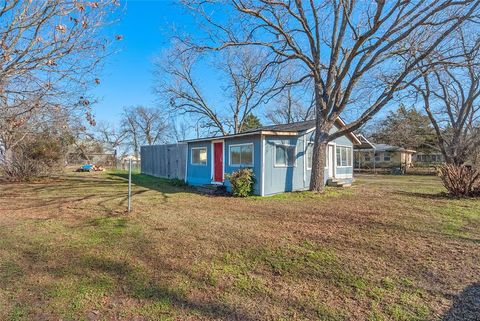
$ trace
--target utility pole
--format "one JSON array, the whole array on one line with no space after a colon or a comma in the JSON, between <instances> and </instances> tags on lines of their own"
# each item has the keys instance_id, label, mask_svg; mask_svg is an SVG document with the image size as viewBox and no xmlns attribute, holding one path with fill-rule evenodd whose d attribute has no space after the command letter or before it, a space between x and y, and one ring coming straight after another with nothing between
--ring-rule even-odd
<instances>
[{"instance_id":1,"label":"utility pole","mask_svg":"<svg viewBox=\"0 0 480 321\"><path fill-rule=\"evenodd\" d=\"M128 213L132 212L131 211L131 181L132 163L132 158L130 158L129 161L129 167L128 184Z\"/></svg>"}]
</instances>

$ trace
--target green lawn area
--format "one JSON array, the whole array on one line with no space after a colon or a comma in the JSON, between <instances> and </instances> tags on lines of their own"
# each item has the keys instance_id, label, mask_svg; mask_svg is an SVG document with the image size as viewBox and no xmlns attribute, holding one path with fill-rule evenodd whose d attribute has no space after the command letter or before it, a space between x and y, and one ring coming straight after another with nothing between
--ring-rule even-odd
<instances>
[{"instance_id":1,"label":"green lawn area","mask_svg":"<svg viewBox=\"0 0 480 321\"><path fill-rule=\"evenodd\" d=\"M185 187L171 185L170 181L134 174L134 212L125 213L127 184L124 173L102 173L69 173L54 179L33 183L0 185L0 320L443 320L454 320L463 313L472 320L479 317L480 273L480 201L451 199L442 195L443 189L437 177L419 176L360 176L349 189L329 189L321 195L305 192L284 194L266 198L253 197L244 199L200 195Z\"/></svg>"}]
</instances>

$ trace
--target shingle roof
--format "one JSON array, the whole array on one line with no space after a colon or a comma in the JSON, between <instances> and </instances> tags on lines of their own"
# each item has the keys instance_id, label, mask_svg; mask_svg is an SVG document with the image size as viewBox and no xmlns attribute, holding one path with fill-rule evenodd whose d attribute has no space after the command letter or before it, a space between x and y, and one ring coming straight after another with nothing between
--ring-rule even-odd
<instances>
[{"instance_id":1,"label":"shingle roof","mask_svg":"<svg viewBox=\"0 0 480 321\"><path fill-rule=\"evenodd\" d=\"M362 135L357 136L361 142L361 144L356 146L355 149L358 150L368 150L375 149L375 151L380 152L395 151L406 152L410 152L414 153L416 151L407 149L401 147L387 144L377 143L370 142L369 140Z\"/></svg>"},{"instance_id":2,"label":"shingle roof","mask_svg":"<svg viewBox=\"0 0 480 321\"><path fill-rule=\"evenodd\" d=\"M310 129L315 127L315 120L308 120L306 121L298 122L287 124L281 124L264 126L257 128L245 131L244 132L270 131L296 132L303 131Z\"/></svg>"},{"instance_id":3,"label":"shingle roof","mask_svg":"<svg viewBox=\"0 0 480 321\"><path fill-rule=\"evenodd\" d=\"M291 133L300 133L315 128L315 120L309 120L287 124L282 124L263 126L259 128L248 130L238 134L232 134L223 136L213 137L209 137L196 139L186 140L182 142L206 141L205 140L221 139L241 136L250 135L256 135L261 134L266 132ZM356 136L352 133L347 133L346 136L349 136L352 141L356 144L360 144L360 142ZM339 117L336 122L339 128L346 125Z\"/></svg>"}]
</instances>

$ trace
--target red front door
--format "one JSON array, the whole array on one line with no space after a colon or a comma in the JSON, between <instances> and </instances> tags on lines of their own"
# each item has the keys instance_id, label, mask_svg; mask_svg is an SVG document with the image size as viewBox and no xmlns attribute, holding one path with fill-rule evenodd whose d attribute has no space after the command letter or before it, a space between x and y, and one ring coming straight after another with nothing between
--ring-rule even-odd
<instances>
[{"instance_id":1,"label":"red front door","mask_svg":"<svg viewBox=\"0 0 480 321\"><path fill-rule=\"evenodd\" d=\"M223 182L223 142L215 142L214 145L214 181L217 182Z\"/></svg>"}]
</instances>

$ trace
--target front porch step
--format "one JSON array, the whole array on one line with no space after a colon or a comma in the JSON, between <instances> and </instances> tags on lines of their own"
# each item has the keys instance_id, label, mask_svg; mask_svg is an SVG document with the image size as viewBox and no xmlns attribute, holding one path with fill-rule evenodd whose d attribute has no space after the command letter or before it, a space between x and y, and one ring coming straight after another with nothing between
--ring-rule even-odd
<instances>
[{"instance_id":1,"label":"front porch step","mask_svg":"<svg viewBox=\"0 0 480 321\"><path fill-rule=\"evenodd\" d=\"M196 187L197 191L203 194L214 195L225 195L227 192L226 187L225 185L215 184L203 184L205 185L198 186Z\"/></svg>"},{"instance_id":2,"label":"front porch step","mask_svg":"<svg viewBox=\"0 0 480 321\"><path fill-rule=\"evenodd\" d=\"M327 186L338 187L351 187L351 182L340 179L331 178L327 180Z\"/></svg>"}]
</instances>

